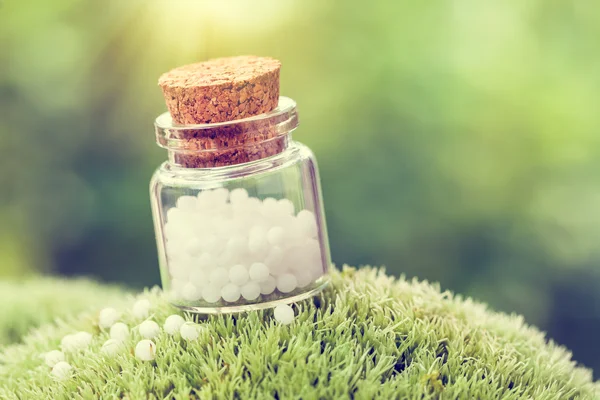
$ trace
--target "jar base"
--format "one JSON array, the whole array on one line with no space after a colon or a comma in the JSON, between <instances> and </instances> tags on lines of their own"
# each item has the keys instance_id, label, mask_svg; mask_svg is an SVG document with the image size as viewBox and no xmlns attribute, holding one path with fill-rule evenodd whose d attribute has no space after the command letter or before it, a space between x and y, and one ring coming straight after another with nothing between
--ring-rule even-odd
<instances>
[{"instance_id":1,"label":"jar base","mask_svg":"<svg viewBox=\"0 0 600 400\"><path fill-rule=\"evenodd\" d=\"M273 308L278 305L295 303L307 299L316 295L322 291L329 283L329 279L324 279L323 282L316 287L306 292L291 296L260 303L242 305L220 306L213 307L205 306L188 306L171 303L173 306L178 308L183 311L191 313L211 315L222 314L229 314L260 310L264 309Z\"/></svg>"}]
</instances>

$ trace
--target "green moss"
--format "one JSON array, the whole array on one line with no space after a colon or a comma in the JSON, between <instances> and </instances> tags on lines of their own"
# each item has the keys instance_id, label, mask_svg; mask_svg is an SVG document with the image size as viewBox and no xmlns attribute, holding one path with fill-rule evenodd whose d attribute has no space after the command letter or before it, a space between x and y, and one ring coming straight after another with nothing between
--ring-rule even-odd
<instances>
[{"instance_id":1,"label":"green moss","mask_svg":"<svg viewBox=\"0 0 600 400\"><path fill-rule=\"evenodd\" d=\"M82 329L98 332L95 313L44 326L25 337L23 343L6 347L0 357L0 398L15 399L43 398L54 399L121 398L135 399L245 398L404 398L557 399L594 398L599 393L590 371L576 366L567 350L546 340L541 332L524 324L522 318L488 311L483 305L453 295L425 282L391 278L381 271L368 268L357 270L348 268L332 274L332 286L319 296L296 305L297 318L290 326L281 326L274 321L270 310L234 316L214 316L202 322L206 328L198 341L185 343L179 336L172 337L163 333L156 339L157 355L155 362L147 363L136 360L130 353L139 337L135 331L126 351L115 357L103 357L98 349L108 336L106 332L99 332L88 350L68 356L68 361L74 366L75 376L66 382L54 382L40 357L41 353L57 348L63 335ZM156 289L145 294L153 303L154 317L160 324L173 310ZM124 321L133 326L138 323L129 312L132 299L127 307L123 307Z\"/></svg>"},{"instance_id":2,"label":"green moss","mask_svg":"<svg viewBox=\"0 0 600 400\"><path fill-rule=\"evenodd\" d=\"M70 280L46 277L48 278L31 278L21 281L0 281L0 342L0 346L16 342L32 328L51 321L58 317L68 317L102 304L113 298L123 297L124 290L119 288L100 284L84 279Z\"/></svg>"}]
</instances>

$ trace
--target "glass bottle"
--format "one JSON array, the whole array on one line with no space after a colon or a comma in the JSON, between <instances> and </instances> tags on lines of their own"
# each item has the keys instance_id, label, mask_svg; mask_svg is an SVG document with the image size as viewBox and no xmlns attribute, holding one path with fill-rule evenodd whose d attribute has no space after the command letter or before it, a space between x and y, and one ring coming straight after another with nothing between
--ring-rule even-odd
<instances>
[{"instance_id":1,"label":"glass bottle","mask_svg":"<svg viewBox=\"0 0 600 400\"><path fill-rule=\"evenodd\" d=\"M174 305L186 311L209 314L235 312L272 307L281 303L292 303L316 294L327 285L330 256L317 164L310 149L292 139L292 131L299 125L295 101L280 96L278 107L269 113L223 123L188 125L175 125L168 112L161 115L155 121L157 143L168 151L168 159L154 173L150 186L150 193L163 287Z\"/></svg>"}]
</instances>

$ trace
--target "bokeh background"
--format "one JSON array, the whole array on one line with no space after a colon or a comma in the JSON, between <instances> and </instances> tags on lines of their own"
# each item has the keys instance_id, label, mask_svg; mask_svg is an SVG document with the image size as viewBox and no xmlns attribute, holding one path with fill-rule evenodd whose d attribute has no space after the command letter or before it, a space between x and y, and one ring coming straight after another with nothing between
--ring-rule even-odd
<instances>
[{"instance_id":1,"label":"bokeh background","mask_svg":"<svg viewBox=\"0 0 600 400\"><path fill-rule=\"evenodd\" d=\"M39 273L88 276L138 287L160 283L148 194L149 177L167 155L154 144L153 119L166 109L156 82L160 74L176 66L220 56L246 54L269 55L282 60L282 93L298 101L302 126L294 136L312 148L319 159L333 256L337 263L385 265L389 272L440 282L442 287L485 301L498 310L520 313L574 351L575 359L600 372L600 109L600 3L592 1L530 0L485 1L257 1L61 0L28 2L3 0L0 4L0 279Z\"/></svg>"}]
</instances>

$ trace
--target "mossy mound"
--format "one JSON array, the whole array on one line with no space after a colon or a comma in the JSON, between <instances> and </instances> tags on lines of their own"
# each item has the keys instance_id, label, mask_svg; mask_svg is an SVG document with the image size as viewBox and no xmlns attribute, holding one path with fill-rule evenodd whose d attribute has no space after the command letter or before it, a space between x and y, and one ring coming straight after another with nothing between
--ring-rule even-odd
<instances>
[{"instance_id":1,"label":"mossy mound","mask_svg":"<svg viewBox=\"0 0 600 400\"><path fill-rule=\"evenodd\" d=\"M115 298L124 298L125 289L114 286L102 285L98 283L84 279L70 280L50 277L42 278L37 277L19 281L0 281L0 309L0 346L16 342L33 327L37 327L44 323L50 322L57 318L68 318L93 307L97 307Z\"/></svg>"},{"instance_id":2,"label":"mossy mound","mask_svg":"<svg viewBox=\"0 0 600 400\"><path fill-rule=\"evenodd\" d=\"M333 273L331 286L315 298L296 304L297 319L289 326L278 325L269 310L233 316L214 316L200 322L205 328L198 340L189 342L162 332L155 340L157 352L155 362L140 362L131 353L140 337L134 328L126 349L116 356L104 356L99 349L109 334L97 328L97 312L62 322L43 326L24 338L23 343L6 347L0 356L0 399L61 399L124 398L131 399L260 398L382 398L577 399L592 399L600 393L590 371L576 366L567 350L546 340L541 332L524 324L522 318L488 311L485 306L453 295L425 282L394 279L378 269L347 269ZM74 369L73 377L63 382L55 382L39 354L58 348L62 336L77 330L94 332L93 342L87 350L66 356ZM174 310L157 289L144 294L153 304L153 319L161 324ZM132 298L121 310L124 314L122 320L132 327L140 323L131 313Z\"/></svg>"}]
</instances>

